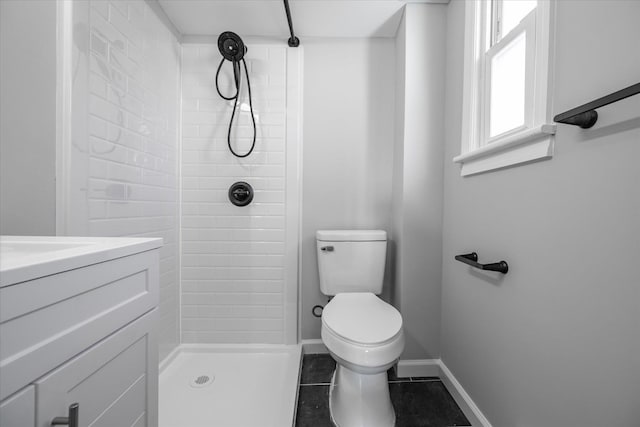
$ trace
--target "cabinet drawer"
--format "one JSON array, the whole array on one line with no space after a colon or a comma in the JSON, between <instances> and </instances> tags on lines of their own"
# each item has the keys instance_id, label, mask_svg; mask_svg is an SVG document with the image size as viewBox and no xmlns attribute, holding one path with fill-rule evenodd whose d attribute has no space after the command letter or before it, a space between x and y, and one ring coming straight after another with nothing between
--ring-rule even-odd
<instances>
[{"instance_id":1,"label":"cabinet drawer","mask_svg":"<svg viewBox=\"0 0 640 427\"><path fill-rule=\"evenodd\" d=\"M69 271L19 284L0 288L0 365L0 400L79 353L156 306L158 302L158 251L150 251Z\"/></svg>"},{"instance_id":2,"label":"cabinet drawer","mask_svg":"<svg viewBox=\"0 0 640 427\"><path fill-rule=\"evenodd\" d=\"M0 402L0 427L35 427L35 386L28 386L23 390L8 398L4 401Z\"/></svg>"}]
</instances>

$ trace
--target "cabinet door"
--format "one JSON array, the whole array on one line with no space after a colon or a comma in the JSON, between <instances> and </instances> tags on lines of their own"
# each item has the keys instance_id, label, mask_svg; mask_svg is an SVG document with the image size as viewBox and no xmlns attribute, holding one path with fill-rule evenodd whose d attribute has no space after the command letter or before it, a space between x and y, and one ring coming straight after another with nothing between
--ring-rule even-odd
<instances>
[{"instance_id":1,"label":"cabinet door","mask_svg":"<svg viewBox=\"0 0 640 427\"><path fill-rule=\"evenodd\" d=\"M158 372L157 351L153 326L157 319L157 309L143 316L72 359L36 382L36 427L49 427L53 418L67 415L69 405L79 403L79 427L139 427L143 426L152 427L157 426L157 378Z\"/></svg>"}]
</instances>

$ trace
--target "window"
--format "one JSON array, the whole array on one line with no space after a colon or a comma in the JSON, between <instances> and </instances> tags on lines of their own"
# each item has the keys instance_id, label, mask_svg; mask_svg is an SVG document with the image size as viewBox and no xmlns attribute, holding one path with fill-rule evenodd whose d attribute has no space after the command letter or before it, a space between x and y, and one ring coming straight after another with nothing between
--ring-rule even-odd
<instances>
[{"instance_id":1,"label":"window","mask_svg":"<svg viewBox=\"0 0 640 427\"><path fill-rule=\"evenodd\" d=\"M466 2L465 69L461 155L453 159L462 165L461 175L465 176L550 157L553 152L553 136L555 128L550 119L550 38L552 0L484 0Z\"/></svg>"}]
</instances>

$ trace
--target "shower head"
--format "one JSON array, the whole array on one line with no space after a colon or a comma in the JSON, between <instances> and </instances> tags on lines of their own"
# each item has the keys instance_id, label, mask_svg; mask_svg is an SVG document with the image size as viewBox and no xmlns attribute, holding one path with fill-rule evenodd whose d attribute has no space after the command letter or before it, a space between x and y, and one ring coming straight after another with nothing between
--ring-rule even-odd
<instances>
[{"instance_id":1,"label":"shower head","mask_svg":"<svg viewBox=\"0 0 640 427\"><path fill-rule=\"evenodd\" d=\"M244 44L241 38L235 33L227 31L220 34L218 41L218 48L223 58L221 60L216 72L215 81L216 89L221 98L228 101L232 101L233 107L227 135L228 148L235 157L242 158L249 156L254 150L256 139L256 124L252 105L251 94L251 88L249 78L249 71L244 56L248 49ZM246 78L246 87L249 103L249 108L251 115L251 121L253 125L253 136L251 148L244 154L239 154L232 148L231 139L232 127L237 108L240 104L239 99L241 88L241 68L243 64ZM219 75L225 60L232 62L233 74L233 83L235 83L235 94L230 96L225 96L220 90L218 82Z\"/></svg>"},{"instance_id":2,"label":"shower head","mask_svg":"<svg viewBox=\"0 0 640 427\"><path fill-rule=\"evenodd\" d=\"M218 47L220 52L224 58L230 61L238 62L242 59L247 50L247 49L242 40L237 34L229 31L221 33L218 39Z\"/></svg>"}]
</instances>

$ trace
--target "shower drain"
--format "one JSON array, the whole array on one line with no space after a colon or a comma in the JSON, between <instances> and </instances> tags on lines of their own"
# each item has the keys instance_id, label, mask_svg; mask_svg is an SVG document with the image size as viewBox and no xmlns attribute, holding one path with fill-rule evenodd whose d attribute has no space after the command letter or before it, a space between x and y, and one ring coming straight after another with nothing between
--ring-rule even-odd
<instances>
[{"instance_id":1,"label":"shower drain","mask_svg":"<svg viewBox=\"0 0 640 427\"><path fill-rule=\"evenodd\" d=\"M205 387L209 385L214 381L215 377L214 375L200 375L190 380L190 386L194 388L200 388Z\"/></svg>"}]
</instances>

